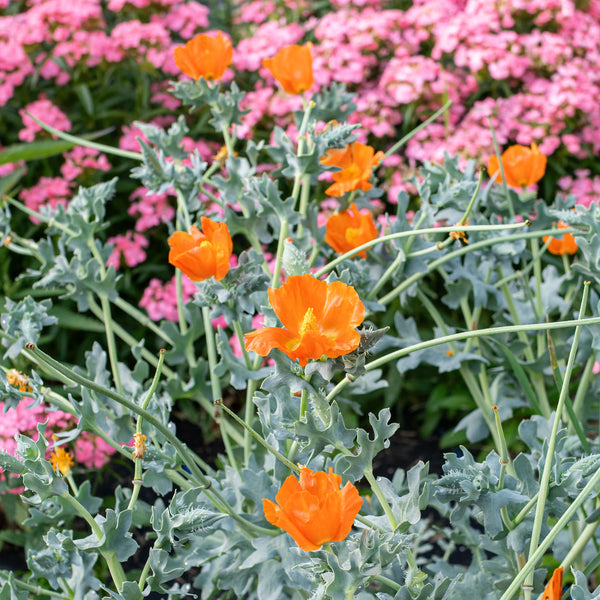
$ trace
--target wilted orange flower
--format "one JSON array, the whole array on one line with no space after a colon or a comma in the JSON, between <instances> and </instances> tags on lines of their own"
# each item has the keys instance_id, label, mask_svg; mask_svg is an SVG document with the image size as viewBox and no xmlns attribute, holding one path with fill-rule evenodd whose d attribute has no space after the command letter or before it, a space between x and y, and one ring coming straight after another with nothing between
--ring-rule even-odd
<instances>
[{"instance_id":1,"label":"wilted orange flower","mask_svg":"<svg viewBox=\"0 0 600 600\"><path fill-rule=\"evenodd\" d=\"M331 149L319 160L323 165L341 167L340 171L333 173L332 177L335 182L324 192L331 196L341 196L345 193L359 189L366 191L374 187L369 181L373 168L386 157L382 151L375 152L373 147L358 142L354 142L343 149Z\"/></svg>"},{"instance_id":2,"label":"wilted orange flower","mask_svg":"<svg viewBox=\"0 0 600 600\"><path fill-rule=\"evenodd\" d=\"M337 253L345 253L361 245L378 237L378 232L376 228L374 220L369 212L361 213L352 202L349 208L329 217L326 226L325 242L329 244ZM358 253L362 258L366 258L366 251L364 250Z\"/></svg>"},{"instance_id":3,"label":"wilted orange flower","mask_svg":"<svg viewBox=\"0 0 600 600\"><path fill-rule=\"evenodd\" d=\"M21 392L30 392L33 390L29 384L29 377L23 374L19 371L15 369L9 369L6 373L6 377L9 385L16 387Z\"/></svg>"},{"instance_id":4,"label":"wilted orange flower","mask_svg":"<svg viewBox=\"0 0 600 600\"><path fill-rule=\"evenodd\" d=\"M50 458L50 461L53 467L54 471L58 473L60 471L61 474L66 475L70 473L72 467L75 463L72 456L70 452L67 451L61 446L52 451Z\"/></svg>"},{"instance_id":5,"label":"wilted orange flower","mask_svg":"<svg viewBox=\"0 0 600 600\"><path fill-rule=\"evenodd\" d=\"M573 235L569 233L566 233L559 237L545 236L542 239L545 244L550 237L551 239L547 249L550 253L556 255L573 254L577 251L578 246ZM568 225L561 221L560 220L556 226L560 229L569 229Z\"/></svg>"},{"instance_id":6,"label":"wilted orange flower","mask_svg":"<svg viewBox=\"0 0 600 600\"><path fill-rule=\"evenodd\" d=\"M143 458L143 454L146 449L145 443L146 439L146 435L140 433L136 433L133 435L134 449L132 453L134 459L139 459Z\"/></svg>"},{"instance_id":7,"label":"wilted orange flower","mask_svg":"<svg viewBox=\"0 0 600 600\"><path fill-rule=\"evenodd\" d=\"M323 355L334 358L347 354L359 347L360 335L355 329L364 319L364 306L354 288L339 281L329 284L315 278L310 274L292 276L279 288L268 288L269 302L285 328L267 327L246 334L245 348L265 357L273 348L279 349L293 360L298 359L301 366L305 366L309 359L320 359Z\"/></svg>"},{"instance_id":8,"label":"wilted orange flower","mask_svg":"<svg viewBox=\"0 0 600 600\"><path fill-rule=\"evenodd\" d=\"M303 46L295 45L287 46L279 50L273 58L267 58L262 61L262 65L270 71L273 76L281 85L286 93L297 95L309 90L314 84L312 66L311 44L309 43Z\"/></svg>"},{"instance_id":9,"label":"wilted orange flower","mask_svg":"<svg viewBox=\"0 0 600 600\"><path fill-rule=\"evenodd\" d=\"M562 587L563 567L558 567L554 572L542 595L542 600L561 600L562 596Z\"/></svg>"},{"instance_id":10,"label":"wilted orange flower","mask_svg":"<svg viewBox=\"0 0 600 600\"><path fill-rule=\"evenodd\" d=\"M195 226L191 226L190 233L182 231L176 231L170 238L168 242L171 249L169 253L168 262L179 269L193 281L201 281L213 276L218 282L226 275L229 269L229 260L233 250L232 240L226 224L215 222L206 217L201 217L201 223L202 231Z\"/></svg>"},{"instance_id":11,"label":"wilted orange flower","mask_svg":"<svg viewBox=\"0 0 600 600\"><path fill-rule=\"evenodd\" d=\"M310 468L301 467L299 482L293 474L286 479L276 496L277 504L267 499L263 499L263 509L266 519L272 524L283 529L291 535L300 548L306 551L318 550L325 542L335 542L344 540L351 530L354 520L362 505L362 500L356 487L349 482L340 490L341 477L333 472L331 466L328 473L321 471L313 472Z\"/></svg>"},{"instance_id":12,"label":"wilted orange flower","mask_svg":"<svg viewBox=\"0 0 600 600\"><path fill-rule=\"evenodd\" d=\"M183 46L176 47L174 51L174 60L179 69L187 75L197 80L201 78L208 80L220 79L232 61L233 48L230 40L219 31L215 37L204 34L199 34Z\"/></svg>"},{"instance_id":13,"label":"wilted orange flower","mask_svg":"<svg viewBox=\"0 0 600 600\"><path fill-rule=\"evenodd\" d=\"M530 148L520 145L515 145L511 146L503 153L501 157L507 184L514 187L526 187L538 182L544 175L547 161L546 156L540 152L536 144L533 141ZM488 172L491 178L500 170L498 158L494 155L490 157L488 164Z\"/></svg>"}]
</instances>

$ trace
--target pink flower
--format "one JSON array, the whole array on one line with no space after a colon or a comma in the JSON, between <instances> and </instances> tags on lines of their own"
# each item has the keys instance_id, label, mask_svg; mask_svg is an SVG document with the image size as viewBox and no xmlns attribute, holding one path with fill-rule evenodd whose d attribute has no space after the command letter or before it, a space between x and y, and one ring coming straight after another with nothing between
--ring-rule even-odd
<instances>
[{"instance_id":1,"label":"pink flower","mask_svg":"<svg viewBox=\"0 0 600 600\"><path fill-rule=\"evenodd\" d=\"M173 277L171 281L164 283L157 279L153 278L144 292L142 298L139 303L140 307L145 309L152 320L157 321L164 319L174 322L178 321L177 301L175 277ZM182 278L183 292L183 300L184 304L189 301L197 290L195 284L184 275Z\"/></svg>"},{"instance_id":2,"label":"pink flower","mask_svg":"<svg viewBox=\"0 0 600 600\"><path fill-rule=\"evenodd\" d=\"M118 270L121 262L121 256L123 257L127 266L132 267L145 261L146 259L146 253L143 249L149 245L148 239L140 234L129 231L124 235L119 235L108 238L107 242L116 245L112 253L107 262L107 266L111 265Z\"/></svg>"},{"instance_id":3,"label":"pink flower","mask_svg":"<svg viewBox=\"0 0 600 600\"><path fill-rule=\"evenodd\" d=\"M167 193L153 194L148 194L146 188L142 187L131 193L130 200L139 200L131 204L127 213L137 219L135 230L139 232L143 232L153 227L170 221L175 216L175 210L169 203L169 196Z\"/></svg>"},{"instance_id":4,"label":"pink flower","mask_svg":"<svg viewBox=\"0 0 600 600\"><path fill-rule=\"evenodd\" d=\"M27 105L24 109L20 109L19 113L23 121L25 128L19 131L18 136L22 141L30 142L34 140L37 133L43 131L41 127L26 114L27 111L47 124L61 131L71 131L71 123L65 114L49 100L42 95L40 99Z\"/></svg>"},{"instance_id":5,"label":"pink flower","mask_svg":"<svg viewBox=\"0 0 600 600\"><path fill-rule=\"evenodd\" d=\"M55 209L59 204L66 206L69 199L72 193L68 182L60 178L41 177L38 183L31 188L22 190L19 195L27 207L37 212L43 207ZM41 221L35 217L30 217L32 222L37 224Z\"/></svg>"},{"instance_id":6,"label":"pink flower","mask_svg":"<svg viewBox=\"0 0 600 600\"><path fill-rule=\"evenodd\" d=\"M61 172L64 178L68 181L73 181L83 174L85 170L91 171L95 170L108 171L112 168L106 156L97 150L90 148L81 146L77 146L70 151L62 154L65 159L65 163L61 167Z\"/></svg>"},{"instance_id":7,"label":"pink flower","mask_svg":"<svg viewBox=\"0 0 600 600\"><path fill-rule=\"evenodd\" d=\"M98 469L104 466L108 461L111 455L116 452L115 448L107 443L102 438L93 435L88 432L83 432L75 441L74 447L75 461L91 469Z\"/></svg>"}]
</instances>

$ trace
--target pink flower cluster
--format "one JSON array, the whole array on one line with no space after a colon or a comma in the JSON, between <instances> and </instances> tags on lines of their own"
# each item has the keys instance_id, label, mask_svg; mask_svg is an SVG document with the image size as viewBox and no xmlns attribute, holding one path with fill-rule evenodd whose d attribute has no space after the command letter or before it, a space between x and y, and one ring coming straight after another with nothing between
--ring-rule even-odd
<instances>
[{"instance_id":1,"label":"pink flower cluster","mask_svg":"<svg viewBox=\"0 0 600 600\"><path fill-rule=\"evenodd\" d=\"M41 177L36 185L28 189L24 189L20 192L19 196L28 209L39 212L42 207L47 207L55 209L59 204L66 206L72 194L72 191L69 182L61 178ZM39 224L40 220L36 217L32 216L30 220L34 223Z\"/></svg>"},{"instance_id":2,"label":"pink flower cluster","mask_svg":"<svg viewBox=\"0 0 600 600\"><path fill-rule=\"evenodd\" d=\"M29 113L35 117L58 130L67 132L71 130L71 123L65 114L48 99L41 95L40 99L27 105L24 109L18 110L25 127L19 131L18 137L21 141L32 142L38 133L44 131L41 126L32 119L27 113Z\"/></svg>"},{"instance_id":3,"label":"pink flower cluster","mask_svg":"<svg viewBox=\"0 0 600 600\"><path fill-rule=\"evenodd\" d=\"M139 303L140 307L145 309L152 320L157 321L164 319L174 322L178 321L176 282L174 276L169 282L163 283L159 279L153 278L144 292L142 298ZM197 290L195 284L184 275L182 278L182 295L184 304L189 301Z\"/></svg>"},{"instance_id":4,"label":"pink flower cluster","mask_svg":"<svg viewBox=\"0 0 600 600\"><path fill-rule=\"evenodd\" d=\"M118 270L121 263L121 256L127 266L133 267L145 261L147 253L143 250L149 245L148 239L143 235L129 231L124 235L118 235L108 238L107 242L115 245L112 253L107 262L107 266L111 265Z\"/></svg>"},{"instance_id":5,"label":"pink flower cluster","mask_svg":"<svg viewBox=\"0 0 600 600\"><path fill-rule=\"evenodd\" d=\"M48 441L52 441L52 435L75 427L77 422L74 416L59 410L53 410L47 405L43 403L36 405L33 399L25 398L14 407L10 407L4 412L4 402L0 402L0 414L2 421L2 427L0 431L0 450L14 455L17 447L16 435L23 434L37 440L37 427L38 423L48 422L44 434ZM101 468L116 450L102 439L87 432L82 432L76 439L72 445L72 450L76 463L81 464L89 468Z\"/></svg>"},{"instance_id":6,"label":"pink flower cluster","mask_svg":"<svg viewBox=\"0 0 600 600\"><path fill-rule=\"evenodd\" d=\"M598 172L592 160L600 151L600 74L600 0L504 0L496 2L485 0L413 0L408 9L396 9L390 0L332 0L330 11L322 15L309 0L254 0L238 3L232 21L242 39L235 44L232 67L229 72L248 91L241 106L249 111L235 131L239 138L251 138L279 124L293 138L297 133L291 112L300 108L301 98L285 94L261 63L283 46L313 40L314 93L334 82L343 82L355 95L357 110L349 120L362 125L357 138L384 150L449 99L454 103L444 117L421 131L403 147L401 163L386 162L383 172L392 202L399 190L412 191L407 181L421 161L442 161L446 152L485 163L493 150L489 123L491 118L500 145L536 143L552 162L556 151L571 172L583 162L587 170L560 180L561 189L575 192L584 204L590 202L597 190ZM16 90L25 94L25 79L38 70L41 76L60 86L89 67L101 75L119 63L138 64L152 79L150 100L160 113L151 123L165 127L175 120L170 111L181 111L180 102L167 94L167 80L181 75L172 58L173 47L210 27L208 8L199 2L180 0L85 0L69 3L58 0L30 0L19 13L3 16L0 2L0 104L9 103ZM61 171L65 180L46 178L21 196L32 208L66 202L71 193L69 182L110 167L105 157L78 148L68 155ZM132 195L129 210L138 233L171 220L175 213L168 194L149 196L139 190ZM39 96L25 108L61 130L70 131L71 123L50 97ZM113 265L122 257L132 265L145 254L142 245L131 231L117 238ZM138 152L141 133L134 125L123 127L118 146ZM211 159L217 149L203 139L185 139L185 150L198 149L203 159ZM40 135L40 128L21 111L24 127L17 136L27 142Z\"/></svg>"},{"instance_id":7,"label":"pink flower cluster","mask_svg":"<svg viewBox=\"0 0 600 600\"><path fill-rule=\"evenodd\" d=\"M66 181L73 181L81 177L84 178L86 174L97 170L104 171L108 171L112 168L106 156L95 149L79 146L77 146L70 151L62 154L65 159L65 163L61 167L61 173Z\"/></svg>"}]
</instances>

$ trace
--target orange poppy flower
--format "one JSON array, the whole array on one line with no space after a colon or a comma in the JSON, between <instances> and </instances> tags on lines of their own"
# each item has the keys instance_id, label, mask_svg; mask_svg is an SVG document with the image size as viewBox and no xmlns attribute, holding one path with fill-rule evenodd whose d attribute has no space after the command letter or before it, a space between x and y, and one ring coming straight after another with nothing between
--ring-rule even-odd
<instances>
[{"instance_id":1,"label":"orange poppy flower","mask_svg":"<svg viewBox=\"0 0 600 600\"><path fill-rule=\"evenodd\" d=\"M563 567L560 567L555 570L542 595L542 600L561 600L562 596L562 587Z\"/></svg>"},{"instance_id":2,"label":"orange poppy flower","mask_svg":"<svg viewBox=\"0 0 600 600\"><path fill-rule=\"evenodd\" d=\"M382 151L375 152L373 147L358 142L354 142L343 149L337 149L329 150L320 160L321 164L328 166L336 166L342 169L332 174L334 182L325 192L328 196L342 196L347 192L359 189L366 191L374 187L369 181L373 168L386 157Z\"/></svg>"},{"instance_id":3,"label":"orange poppy flower","mask_svg":"<svg viewBox=\"0 0 600 600\"><path fill-rule=\"evenodd\" d=\"M548 239L552 238L547 248L550 253L556 255L562 255L566 254L573 255L577 251L578 246L573 235L569 233L566 233L559 237L545 236L542 239L545 244ZM570 227L560 220L556 226L560 229L566 229Z\"/></svg>"},{"instance_id":4,"label":"orange poppy flower","mask_svg":"<svg viewBox=\"0 0 600 600\"><path fill-rule=\"evenodd\" d=\"M361 213L352 202L349 208L331 216L327 221L326 228L325 242L329 244L335 251L341 254L345 253L361 245L378 237L378 233L373 218L369 212ZM359 254L362 258L366 258L366 251L362 250Z\"/></svg>"},{"instance_id":5,"label":"orange poppy flower","mask_svg":"<svg viewBox=\"0 0 600 600\"><path fill-rule=\"evenodd\" d=\"M543 176L545 172L547 160L545 155L540 152L536 144L532 143L530 148L520 145L515 145L511 146L503 153L501 157L507 184L514 187L526 187L538 182ZM490 157L488 164L488 171L491 178L500 170L497 156L494 155Z\"/></svg>"},{"instance_id":6,"label":"orange poppy flower","mask_svg":"<svg viewBox=\"0 0 600 600\"><path fill-rule=\"evenodd\" d=\"M246 334L245 348L265 357L273 348L279 349L293 360L298 359L301 366L305 366L309 359L320 359L323 355L334 358L347 354L359 347L360 335L355 329L364 319L364 306L354 288L339 281L329 284L315 278L310 274L292 276L279 288L268 288L269 302L285 328L267 327Z\"/></svg>"},{"instance_id":7,"label":"orange poppy flower","mask_svg":"<svg viewBox=\"0 0 600 600\"><path fill-rule=\"evenodd\" d=\"M314 84L312 65L311 44L309 43L303 46L295 45L287 46L279 50L273 58L267 58L262 61L262 65L270 71L273 76L281 85L286 93L295 95L300 94L310 89Z\"/></svg>"},{"instance_id":8,"label":"orange poppy flower","mask_svg":"<svg viewBox=\"0 0 600 600\"><path fill-rule=\"evenodd\" d=\"M348 481L340 490L341 477L333 472L331 466L328 473L321 471L314 472L310 469L303 467L300 471L300 481L292 474L286 479L276 496L277 504L267 499L263 499L263 509L266 519L272 524L283 529L291 535L300 548L306 551L318 550L323 543L342 541L347 537L352 527L354 520L362 505L362 500L356 487Z\"/></svg>"},{"instance_id":9,"label":"orange poppy flower","mask_svg":"<svg viewBox=\"0 0 600 600\"><path fill-rule=\"evenodd\" d=\"M191 226L190 233L182 231L176 231L170 238L168 242L171 249L168 258L169 263L178 268L193 281L201 281L213 276L218 282L226 275L229 269L229 262L232 252L232 240L226 224L215 222L208 218L201 216L201 223L202 231L195 226Z\"/></svg>"},{"instance_id":10,"label":"orange poppy flower","mask_svg":"<svg viewBox=\"0 0 600 600\"><path fill-rule=\"evenodd\" d=\"M184 73L197 80L203 78L209 81L221 78L227 68L231 64L233 51L231 41L219 31L215 37L204 34L199 34L183 46L176 47L174 51L174 60L179 69Z\"/></svg>"}]
</instances>

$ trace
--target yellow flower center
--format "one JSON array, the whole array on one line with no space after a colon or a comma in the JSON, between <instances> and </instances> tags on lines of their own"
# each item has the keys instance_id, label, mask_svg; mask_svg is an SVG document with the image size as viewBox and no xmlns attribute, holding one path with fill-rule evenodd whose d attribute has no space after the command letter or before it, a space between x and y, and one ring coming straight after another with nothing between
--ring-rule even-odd
<instances>
[{"instance_id":1,"label":"yellow flower center","mask_svg":"<svg viewBox=\"0 0 600 600\"><path fill-rule=\"evenodd\" d=\"M359 243L359 239L361 235L361 228L348 228L345 233L346 241L355 247L362 244Z\"/></svg>"},{"instance_id":2,"label":"yellow flower center","mask_svg":"<svg viewBox=\"0 0 600 600\"><path fill-rule=\"evenodd\" d=\"M304 336L307 332L317 331L319 328L316 317L314 315L313 307L309 307L306 312L301 323L299 331L299 336Z\"/></svg>"}]
</instances>

